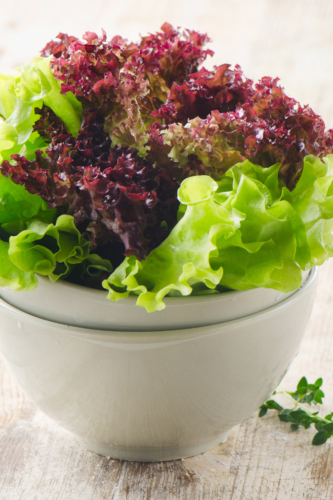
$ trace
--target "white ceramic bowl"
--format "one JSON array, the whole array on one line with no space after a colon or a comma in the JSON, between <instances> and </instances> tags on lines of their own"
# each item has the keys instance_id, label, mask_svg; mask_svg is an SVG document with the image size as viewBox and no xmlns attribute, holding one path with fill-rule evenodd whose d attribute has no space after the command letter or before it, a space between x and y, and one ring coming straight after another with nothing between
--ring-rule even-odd
<instances>
[{"instance_id":1,"label":"white ceramic bowl","mask_svg":"<svg viewBox=\"0 0 333 500\"><path fill-rule=\"evenodd\" d=\"M165 298L166 309L150 314L142 307L135 307L137 297L129 297L116 302L112 302L106 298L107 291L96 290L76 285L63 281L52 283L47 277L38 276L38 286L33 292L17 292L7 288L0 289L0 297L6 302L23 311L43 319L73 326L105 330L132 331L151 331L190 328L215 324L236 319L264 310L281 302L296 292L294 291L287 294L271 289L259 288L246 291L232 291L214 295ZM307 271L303 275L303 283L308 275Z\"/></svg>"},{"instance_id":2,"label":"white ceramic bowl","mask_svg":"<svg viewBox=\"0 0 333 500\"><path fill-rule=\"evenodd\" d=\"M234 426L248 417L268 398L283 376L298 350L314 301L317 271L313 269L302 288L282 302L264 311L239 319L210 326L169 331L139 332L101 331L68 326L40 319L25 313L0 300L0 346L9 367L36 404L49 416L75 435L77 440L95 452L120 459L147 461L171 460L203 452L224 440L227 432Z\"/></svg>"}]
</instances>

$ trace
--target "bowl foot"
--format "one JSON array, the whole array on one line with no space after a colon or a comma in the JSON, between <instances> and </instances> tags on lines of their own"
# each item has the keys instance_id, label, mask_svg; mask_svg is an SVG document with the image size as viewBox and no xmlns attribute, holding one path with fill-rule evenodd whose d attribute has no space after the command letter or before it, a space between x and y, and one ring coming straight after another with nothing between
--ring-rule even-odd
<instances>
[{"instance_id":1,"label":"bowl foot","mask_svg":"<svg viewBox=\"0 0 333 500\"><path fill-rule=\"evenodd\" d=\"M211 440L199 443L199 444L165 448L143 448L119 447L108 444L89 441L75 436L75 439L89 450L103 456L110 458L129 461L148 462L154 462L174 460L194 456L205 452L217 445L223 443L227 440L230 431L222 433L217 437Z\"/></svg>"}]
</instances>

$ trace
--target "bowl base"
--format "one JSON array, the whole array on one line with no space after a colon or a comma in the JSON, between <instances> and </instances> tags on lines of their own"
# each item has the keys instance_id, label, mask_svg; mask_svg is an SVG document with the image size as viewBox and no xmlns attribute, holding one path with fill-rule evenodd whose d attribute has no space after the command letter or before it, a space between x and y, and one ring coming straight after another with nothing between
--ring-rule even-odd
<instances>
[{"instance_id":1,"label":"bowl base","mask_svg":"<svg viewBox=\"0 0 333 500\"><path fill-rule=\"evenodd\" d=\"M211 440L203 442L198 444L166 448L141 448L119 447L103 443L93 442L74 436L77 441L91 451L108 458L130 461L147 462L155 462L175 460L193 456L203 453L216 446L226 441L230 431L222 433L217 437Z\"/></svg>"}]
</instances>

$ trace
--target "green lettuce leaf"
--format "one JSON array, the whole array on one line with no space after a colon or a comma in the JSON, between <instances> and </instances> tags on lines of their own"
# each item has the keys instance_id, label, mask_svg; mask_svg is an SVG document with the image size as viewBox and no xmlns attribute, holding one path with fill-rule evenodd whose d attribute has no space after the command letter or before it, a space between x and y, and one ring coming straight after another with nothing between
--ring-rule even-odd
<instances>
[{"instance_id":1,"label":"green lettuce leaf","mask_svg":"<svg viewBox=\"0 0 333 500\"><path fill-rule=\"evenodd\" d=\"M82 271L82 276L86 274L90 276L97 277L104 271L108 272L112 272L113 268L110 261L101 257L97 254L90 254L82 263L83 268Z\"/></svg>"},{"instance_id":2,"label":"green lettuce leaf","mask_svg":"<svg viewBox=\"0 0 333 500\"><path fill-rule=\"evenodd\" d=\"M305 226L308 243L310 248L311 256L308 263L301 268L308 269L315 265L321 265L329 258L333 256L333 238L332 234L333 228L333 155L327 155L322 161L314 156L309 156L305 158L304 164L305 170L295 188L291 193L285 188L283 190L282 199L288 200L292 205L294 209L301 218Z\"/></svg>"},{"instance_id":3,"label":"green lettuce leaf","mask_svg":"<svg viewBox=\"0 0 333 500\"><path fill-rule=\"evenodd\" d=\"M1 225L18 221L26 221L35 218L50 223L53 221L55 214L55 209L47 209L47 203L37 195L31 194L25 190L24 186L17 185L8 178L0 174L0 225Z\"/></svg>"},{"instance_id":4,"label":"green lettuce leaf","mask_svg":"<svg viewBox=\"0 0 333 500\"><path fill-rule=\"evenodd\" d=\"M30 291L35 289L38 283L38 281L33 272L25 272L21 270L16 266L12 262L9 257L8 253L9 249L9 243L4 241L0 240L0 287L5 287L7 286L16 291Z\"/></svg>"},{"instance_id":5,"label":"green lettuce leaf","mask_svg":"<svg viewBox=\"0 0 333 500\"><path fill-rule=\"evenodd\" d=\"M295 290L301 285L302 271L322 263L333 254L333 154L323 160L309 156L305 158L302 175L295 189L290 192L278 178L280 163L265 169L248 161L237 164L229 170L216 182L208 176L191 177L183 181L178 193L180 204L179 221L165 241L140 262L133 256L126 259L103 283L104 288L109 289L108 299L117 300L129 295L138 295L137 304L145 307L150 312L164 308L163 298L167 295L188 295L192 293L204 293L229 288L243 290L259 287L271 288L284 292Z\"/></svg>"},{"instance_id":6,"label":"green lettuce leaf","mask_svg":"<svg viewBox=\"0 0 333 500\"><path fill-rule=\"evenodd\" d=\"M214 267L223 266L224 274L220 284L225 287L242 290L246 290L255 287L262 287L273 288L284 292L288 292L298 287L301 283L302 276L299 260L304 264L310 256L303 222L289 203L281 199L281 190L279 189L277 173L280 165L274 165L265 171L247 161L242 164L238 164L227 172L226 177L234 177L233 190L223 205L228 209L236 209L242 214L243 219L239 230L232 239L226 240L222 237L218 239L218 256L211 259Z\"/></svg>"},{"instance_id":7,"label":"green lettuce leaf","mask_svg":"<svg viewBox=\"0 0 333 500\"><path fill-rule=\"evenodd\" d=\"M89 256L90 242L84 239L75 226L73 217L68 215L60 215L55 224L48 224L39 220L33 220L26 223L27 229L22 231L16 236L11 236L9 240L9 245L8 254L11 262L21 270L28 273L36 273L49 276L51 281L56 281L70 272L72 265L79 264Z\"/></svg>"},{"instance_id":8,"label":"green lettuce leaf","mask_svg":"<svg viewBox=\"0 0 333 500\"><path fill-rule=\"evenodd\" d=\"M101 284L102 280L106 278L113 270L113 267L110 261L101 257L98 254L94 253L88 256L82 263L75 265L69 276L66 276L66 280L76 284L83 285L87 287L100 289Z\"/></svg>"},{"instance_id":9,"label":"green lettuce leaf","mask_svg":"<svg viewBox=\"0 0 333 500\"><path fill-rule=\"evenodd\" d=\"M9 241L10 235L16 235L26 228L26 221L35 218L50 224L53 220L55 215L55 209L48 209L46 202L42 200L39 196L28 193L23 186L17 185L12 182L10 178L6 178L0 174L0 287L6 286L19 291L23 290L27 291L32 290L36 287L38 282L32 270L26 271L20 269L9 259Z\"/></svg>"},{"instance_id":10,"label":"green lettuce leaf","mask_svg":"<svg viewBox=\"0 0 333 500\"><path fill-rule=\"evenodd\" d=\"M64 122L71 135L77 135L81 125L81 105L70 92L65 96L60 93L60 84L53 76L50 69L50 59L38 57L33 59L28 65L18 68L16 73L9 75L0 75L0 132L0 162L4 159L10 159L11 154L21 154L30 159L37 148L42 148L46 145L36 132L33 132L33 125L38 118L34 110L41 107L44 103L52 109Z\"/></svg>"}]
</instances>

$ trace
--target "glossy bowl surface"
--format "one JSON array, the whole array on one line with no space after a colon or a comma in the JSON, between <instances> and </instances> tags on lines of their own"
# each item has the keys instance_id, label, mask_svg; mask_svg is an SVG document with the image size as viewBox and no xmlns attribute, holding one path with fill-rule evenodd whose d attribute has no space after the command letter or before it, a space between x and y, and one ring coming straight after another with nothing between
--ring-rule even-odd
<instances>
[{"instance_id":1,"label":"glossy bowl surface","mask_svg":"<svg viewBox=\"0 0 333 500\"><path fill-rule=\"evenodd\" d=\"M7 288L0 289L0 297L6 302L23 311L40 318L73 326L105 330L132 331L158 331L206 326L236 319L264 310L281 302L296 292L294 291L286 294L272 289L259 288L246 291L233 291L205 296L173 297L168 297L164 299L166 306L164 310L148 314L143 307L135 307L136 297L128 297L117 302L113 302L107 299L107 291L96 290L76 285L63 281L52 283L48 278L40 276L37 288L31 292L17 292ZM307 279L308 271L303 276L303 281Z\"/></svg>"},{"instance_id":2,"label":"glossy bowl surface","mask_svg":"<svg viewBox=\"0 0 333 500\"><path fill-rule=\"evenodd\" d=\"M177 459L203 452L223 441L231 428L251 415L269 396L281 380L298 350L314 301L317 271L313 270L302 287L285 300L266 310L246 317L210 326L164 331L108 331L80 328L47 321L27 314L0 300L0 347L9 368L15 374L22 386L41 410L69 431L88 448L100 454L126 460L155 461Z\"/></svg>"}]
</instances>

